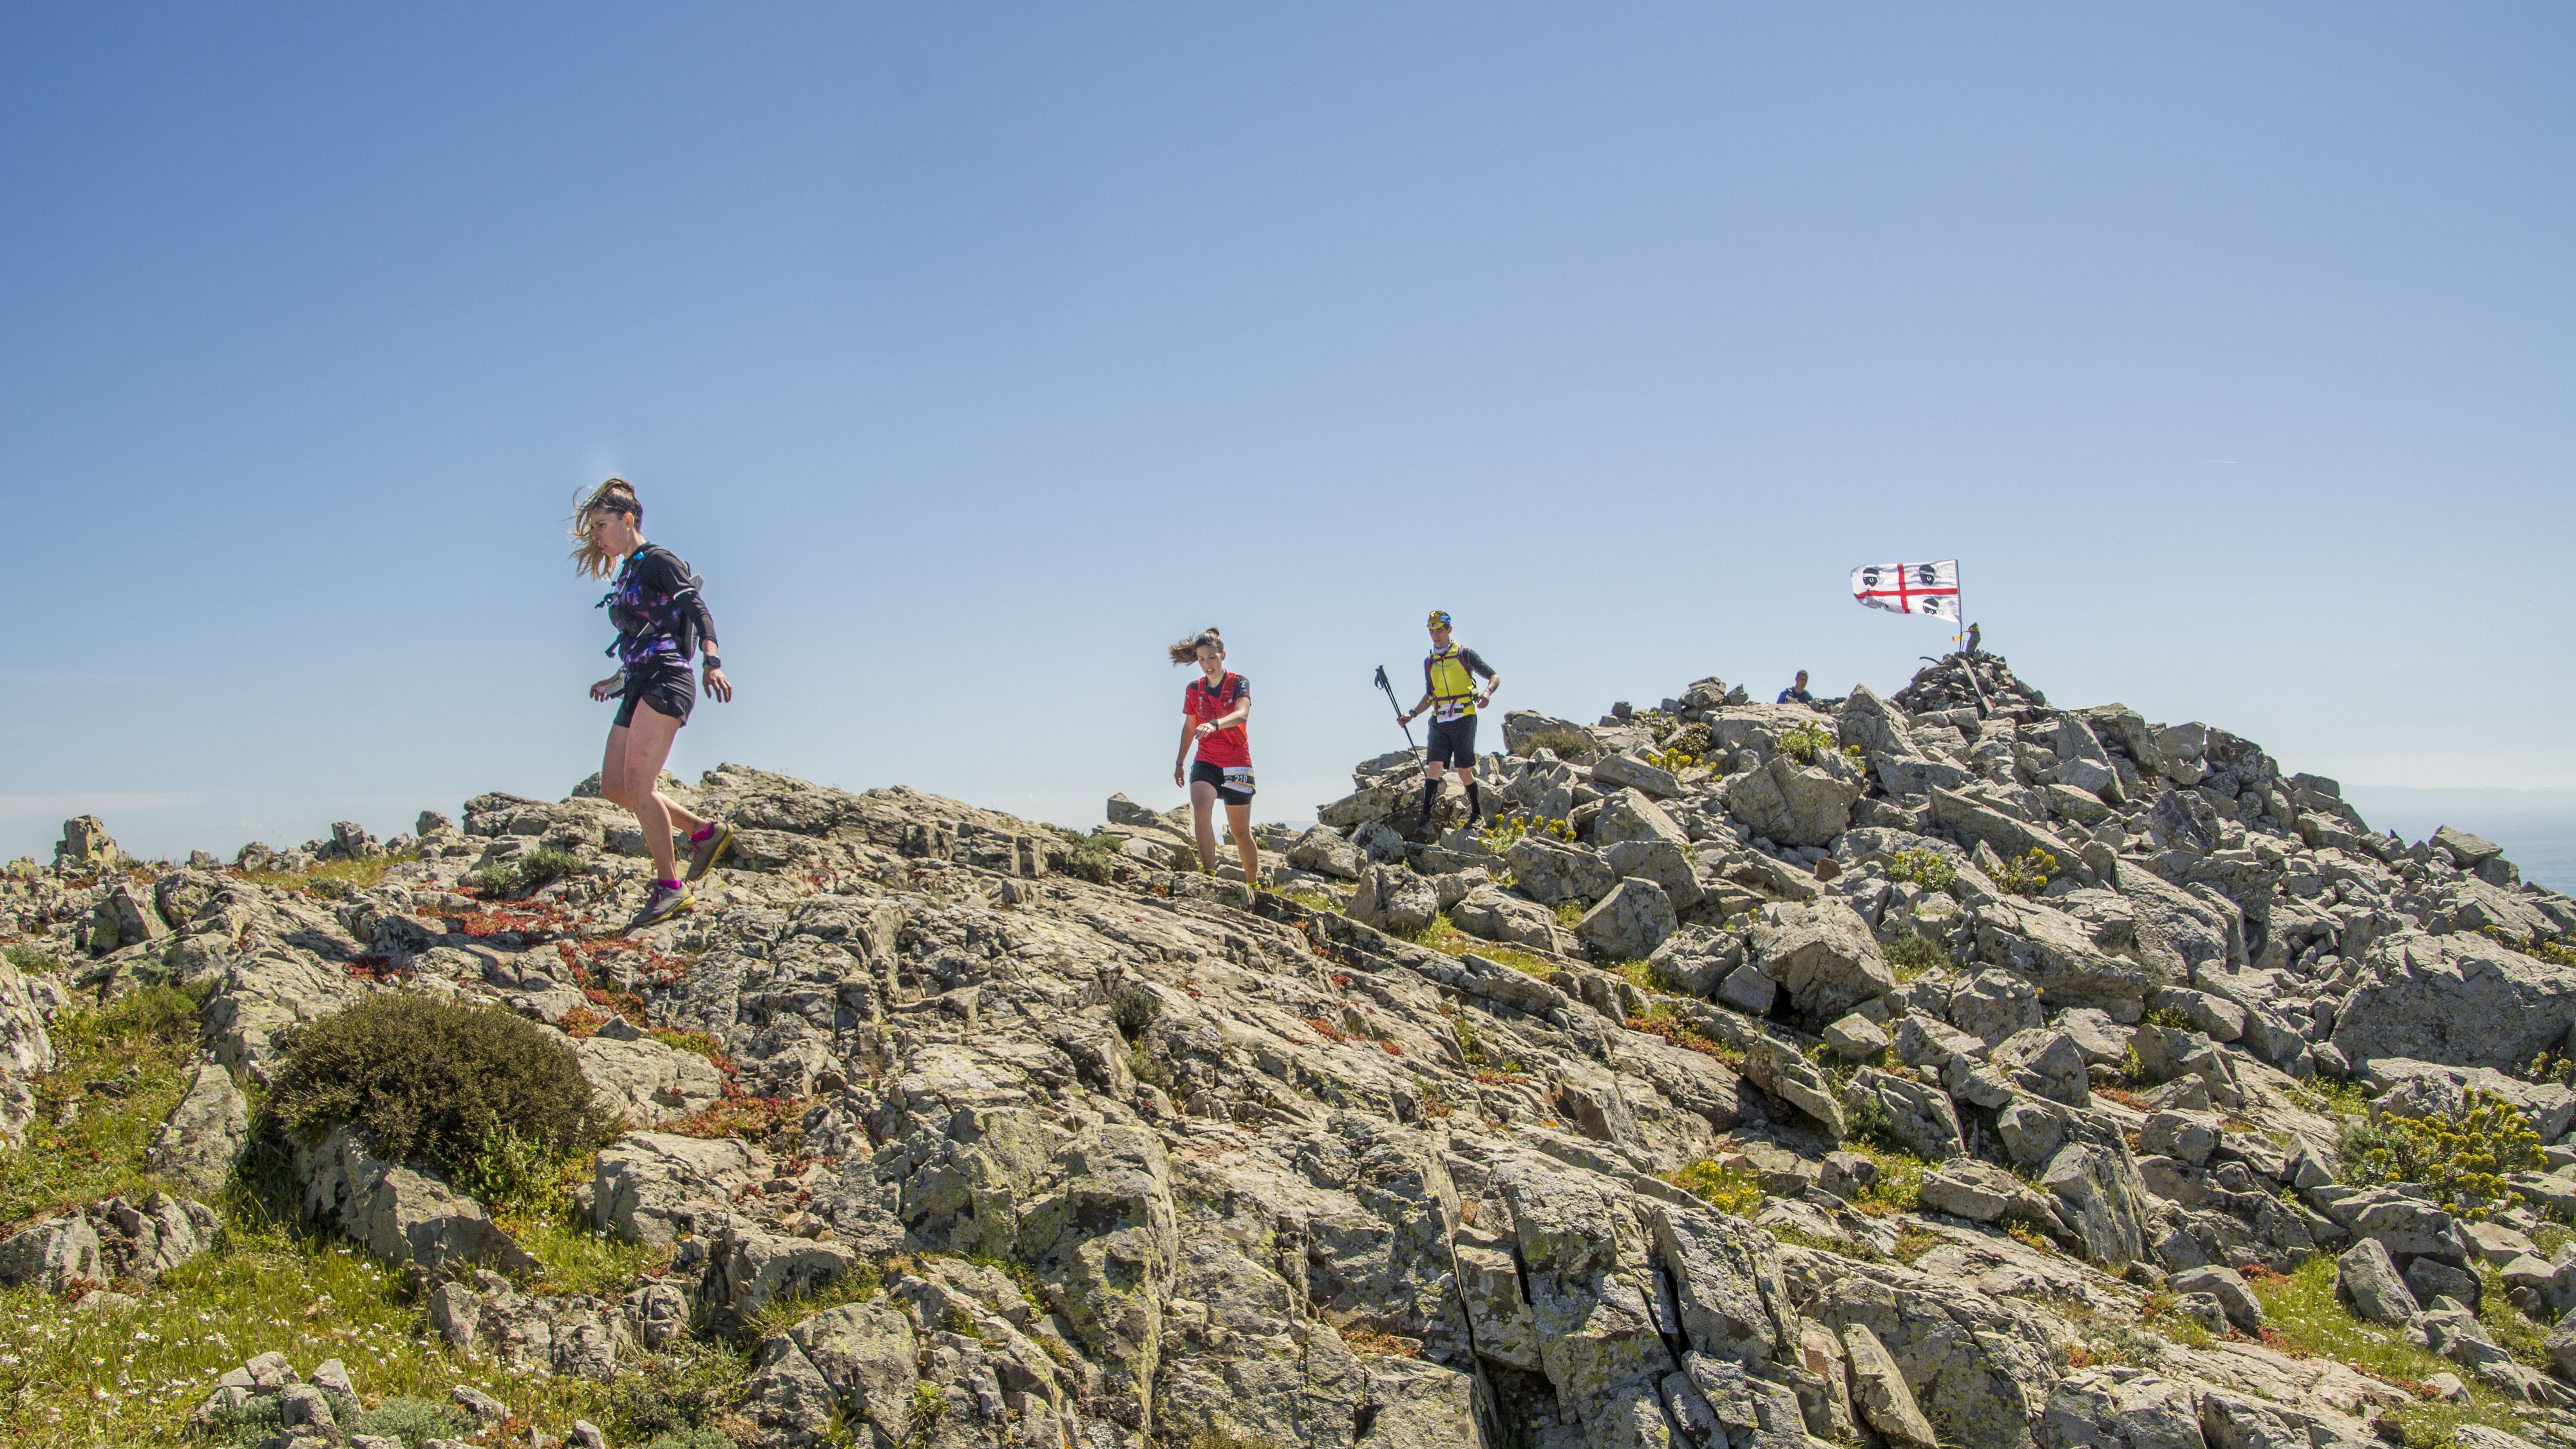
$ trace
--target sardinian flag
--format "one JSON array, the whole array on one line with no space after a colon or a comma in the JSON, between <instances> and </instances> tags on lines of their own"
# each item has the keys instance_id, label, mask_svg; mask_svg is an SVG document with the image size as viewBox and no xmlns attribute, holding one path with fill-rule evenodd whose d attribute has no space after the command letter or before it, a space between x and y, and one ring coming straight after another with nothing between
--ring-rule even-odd
<instances>
[{"instance_id":1,"label":"sardinian flag","mask_svg":"<svg viewBox=\"0 0 2576 1449\"><path fill-rule=\"evenodd\" d=\"M1961 618L1958 563L1956 559L1933 562L1882 564L1857 567L1851 572L1851 589L1857 601L1868 607L1902 613L1931 615L1957 623Z\"/></svg>"}]
</instances>

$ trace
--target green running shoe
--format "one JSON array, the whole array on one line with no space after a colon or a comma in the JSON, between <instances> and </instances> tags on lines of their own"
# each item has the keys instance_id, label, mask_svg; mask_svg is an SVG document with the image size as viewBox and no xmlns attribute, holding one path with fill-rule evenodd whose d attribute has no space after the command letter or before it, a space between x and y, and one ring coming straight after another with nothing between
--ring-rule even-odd
<instances>
[{"instance_id":1,"label":"green running shoe","mask_svg":"<svg viewBox=\"0 0 2576 1449\"><path fill-rule=\"evenodd\" d=\"M692 909L696 903L695 896L685 889L656 885L644 906L627 928L630 932L643 929L671 919Z\"/></svg>"},{"instance_id":2,"label":"green running shoe","mask_svg":"<svg viewBox=\"0 0 2576 1449\"><path fill-rule=\"evenodd\" d=\"M703 878L728 848L734 836L734 830L728 823L716 821L712 832L705 840L693 842L693 848L685 879L693 883Z\"/></svg>"}]
</instances>

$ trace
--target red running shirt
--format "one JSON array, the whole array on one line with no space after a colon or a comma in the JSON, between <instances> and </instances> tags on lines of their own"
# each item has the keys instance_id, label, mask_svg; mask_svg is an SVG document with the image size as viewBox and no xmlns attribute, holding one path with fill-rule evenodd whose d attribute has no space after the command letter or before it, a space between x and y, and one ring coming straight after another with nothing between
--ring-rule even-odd
<instances>
[{"instance_id":1,"label":"red running shirt","mask_svg":"<svg viewBox=\"0 0 2576 1449\"><path fill-rule=\"evenodd\" d=\"M1239 674L1227 673L1214 690L1210 690L1203 675L1185 687L1184 711L1194 725L1212 722L1231 713L1249 697L1248 681ZM1250 767L1246 724L1236 724L1213 732L1197 743L1196 759L1200 762L1223 767Z\"/></svg>"}]
</instances>

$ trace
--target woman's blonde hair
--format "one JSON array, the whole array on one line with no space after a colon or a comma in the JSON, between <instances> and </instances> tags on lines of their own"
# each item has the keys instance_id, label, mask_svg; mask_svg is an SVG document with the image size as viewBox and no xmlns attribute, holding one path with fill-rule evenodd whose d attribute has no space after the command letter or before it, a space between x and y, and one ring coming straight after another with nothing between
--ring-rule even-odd
<instances>
[{"instance_id":1,"label":"woman's blonde hair","mask_svg":"<svg viewBox=\"0 0 2576 1449\"><path fill-rule=\"evenodd\" d=\"M1171 662L1175 665L1196 663L1196 650L1203 645L1213 646L1222 654L1224 650L1224 645L1218 629L1213 625L1195 635L1176 642L1167 647Z\"/></svg>"},{"instance_id":2,"label":"woman's blonde hair","mask_svg":"<svg viewBox=\"0 0 2576 1449\"><path fill-rule=\"evenodd\" d=\"M644 512L632 485L622 478L610 477L595 488L579 496L569 524L574 546L569 555L580 573L596 578L608 578L617 560L598 546L588 530L591 514L602 511L623 513L631 518L640 532Z\"/></svg>"}]
</instances>

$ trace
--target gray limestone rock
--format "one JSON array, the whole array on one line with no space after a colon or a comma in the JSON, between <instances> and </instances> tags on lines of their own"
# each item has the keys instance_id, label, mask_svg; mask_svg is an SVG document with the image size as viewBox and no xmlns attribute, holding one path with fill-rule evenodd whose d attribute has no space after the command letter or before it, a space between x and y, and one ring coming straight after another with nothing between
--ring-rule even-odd
<instances>
[{"instance_id":1,"label":"gray limestone rock","mask_svg":"<svg viewBox=\"0 0 2576 1449\"><path fill-rule=\"evenodd\" d=\"M1346 909L1351 918L1395 936L1412 936L1431 925L1440 907L1432 884L1403 865L1376 865L1368 868Z\"/></svg>"},{"instance_id":2,"label":"gray limestone rock","mask_svg":"<svg viewBox=\"0 0 2576 1449\"><path fill-rule=\"evenodd\" d=\"M1619 879L1598 854L1591 849L1537 836L1526 836L1509 846L1504 855L1515 875L1518 889L1545 907L1571 903L1587 906L1609 893Z\"/></svg>"},{"instance_id":3,"label":"gray limestone rock","mask_svg":"<svg viewBox=\"0 0 2576 1449\"><path fill-rule=\"evenodd\" d=\"M2528 1064L2536 1054L2561 1048L2576 1017L2576 976L2481 936L2466 934L2431 936L2409 932L2373 942L2353 990L2336 1013L2333 1043L2353 1063L2387 1055L2450 1065L2510 1069Z\"/></svg>"},{"instance_id":4,"label":"gray limestone rock","mask_svg":"<svg viewBox=\"0 0 2576 1449\"><path fill-rule=\"evenodd\" d=\"M1787 991L1794 1009L1813 1020L1830 1021L1868 1000L1884 997L1897 983L1867 925L1849 907L1836 900L1766 907L1751 936L1753 956L1763 972Z\"/></svg>"},{"instance_id":5,"label":"gray limestone rock","mask_svg":"<svg viewBox=\"0 0 2576 1449\"><path fill-rule=\"evenodd\" d=\"M1678 924L1673 905L1661 886L1650 880L1633 878L1623 880L1575 926L1575 934L1597 957L1607 960L1632 960L1645 958L1676 930Z\"/></svg>"},{"instance_id":6,"label":"gray limestone rock","mask_svg":"<svg viewBox=\"0 0 2576 1449\"><path fill-rule=\"evenodd\" d=\"M1865 793L1857 770L1838 754L1827 753L1814 765L1801 765L1785 754L1773 755L1755 768L1729 777L1720 788L1728 812L1757 835L1784 846L1828 845L1849 827L1852 806Z\"/></svg>"},{"instance_id":7,"label":"gray limestone rock","mask_svg":"<svg viewBox=\"0 0 2576 1449\"><path fill-rule=\"evenodd\" d=\"M1361 875L1363 863L1360 851L1345 835L1319 823L1302 834L1288 851L1289 862L1299 869L1348 880L1358 880Z\"/></svg>"}]
</instances>

